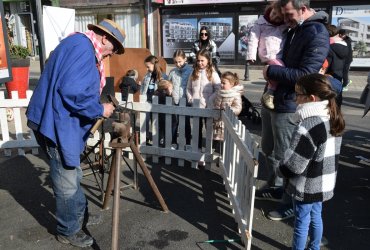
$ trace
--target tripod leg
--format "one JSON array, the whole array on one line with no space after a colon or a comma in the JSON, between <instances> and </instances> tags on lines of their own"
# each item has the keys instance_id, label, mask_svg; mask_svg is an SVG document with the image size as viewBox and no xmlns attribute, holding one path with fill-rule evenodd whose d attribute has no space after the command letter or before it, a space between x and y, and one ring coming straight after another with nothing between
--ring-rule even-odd
<instances>
[{"instance_id":1,"label":"tripod leg","mask_svg":"<svg viewBox=\"0 0 370 250\"><path fill-rule=\"evenodd\" d=\"M117 148L115 154L115 167L114 174L115 172L114 183L114 199L112 215L112 250L118 250L119 248L118 244L119 234L119 212L120 190L120 168L121 162L122 148Z\"/></svg>"},{"instance_id":2,"label":"tripod leg","mask_svg":"<svg viewBox=\"0 0 370 250\"><path fill-rule=\"evenodd\" d=\"M104 210L108 209L109 198L110 198L113 188L115 172L116 164L116 155L113 155L113 156L112 160L109 174L106 189L104 196L103 207Z\"/></svg>"},{"instance_id":3,"label":"tripod leg","mask_svg":"<svg viewBox=\"0 0 370 250\"><path fill-rule=\"evenodd\" d=\"M160 204L164 212L168 212L169 211L167 206L163 198L154 181L140 154L135 144L131 141L130 146L131 149L134 154L134 156L137 160L144 174L150 185Z\"/></svg>"}]
</instances>

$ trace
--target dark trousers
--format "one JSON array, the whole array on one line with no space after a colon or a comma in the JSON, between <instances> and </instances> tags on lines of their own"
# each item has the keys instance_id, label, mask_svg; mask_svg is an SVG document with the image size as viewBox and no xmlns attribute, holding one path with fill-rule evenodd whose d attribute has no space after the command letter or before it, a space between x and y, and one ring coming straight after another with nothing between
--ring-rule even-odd
<instances>
[{"instance_id":1,"label":"dark trousers","mask_svg":"<svg viewBox=\"0 0 370 250\"><path fill-rule=\"evenodd\" d=\"M246 60L245 65L244 80L249 81L249 65L250 65L248 61L247 62Z\"/></svg>"}]
</instances>

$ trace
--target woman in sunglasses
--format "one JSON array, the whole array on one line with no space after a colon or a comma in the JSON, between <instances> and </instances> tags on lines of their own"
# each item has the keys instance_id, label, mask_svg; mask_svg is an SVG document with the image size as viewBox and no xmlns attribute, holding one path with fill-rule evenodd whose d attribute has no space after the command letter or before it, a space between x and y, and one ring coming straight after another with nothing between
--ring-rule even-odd
<instances>
[{"instance_id":1,"label":"woman in sunglasses","mask_svg":"<svg viewBox=\"0 0 370 250\"><path fill-rule=\"evenodd\" d=\"M218 64L220 60L220 57L217 51L217 46L215 42L211 39L211 34L209 28L206 26L202 26L200 30L199 36L199 40L195 41L192 48L192 53L193 60L195 63L195 57L196 53L202 49L206 49L207 50L211 53L213 66L218 74L221 75L221 73L218 68Z\"/></svg>"}]
</instances>

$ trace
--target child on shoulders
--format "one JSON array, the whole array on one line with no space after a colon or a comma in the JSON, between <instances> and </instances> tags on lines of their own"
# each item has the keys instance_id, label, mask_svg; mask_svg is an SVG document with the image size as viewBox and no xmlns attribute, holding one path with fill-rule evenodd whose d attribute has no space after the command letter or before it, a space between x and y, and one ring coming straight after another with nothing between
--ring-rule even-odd
<instances>
[{"instance_id":1,"label":"child on shoulders","mask_svg":"<svg viewBox=\"0 0 370 250\"><path fill-rule=\"evenodd\" d=\"M274 0L266 9L264 15L259 18L252 28L248 42L248 50L246 58L248 63L252 63L256 61L257 48L258 50L258 54L261 61L269 65L277 65L284 66L282 59L282 50L284 39L284 31L288 28L284 25L284 21L279 2ZM270 109L274 109L274 93L277 87L277 82L273 81L268 81L267 90L262 97L262 102L264 106Z\"/></svg>"}]
</instances>

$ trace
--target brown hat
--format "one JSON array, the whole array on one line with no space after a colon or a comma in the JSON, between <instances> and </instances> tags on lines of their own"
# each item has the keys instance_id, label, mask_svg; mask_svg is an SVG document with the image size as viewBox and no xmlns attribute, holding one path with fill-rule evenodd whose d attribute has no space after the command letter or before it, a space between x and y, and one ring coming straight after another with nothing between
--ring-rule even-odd
<instances>
[{"instance_id":1,"label":"brown hat","mask_svg":"<svg viewBox=\"0 0 370 250\"><path fill-rule=\"evenodd\" d=\"M103 31L116 41L119 46L117 53L118 54L123 54L124 52L124 48L123 44L125 40L126 35L124 30L120 28L118 24L113 21L108 19L103 19L98 25L92 24L88 24L87 26L89 30L91 30L95 28L97 28Z\"/></svg>"}]
</instances>

